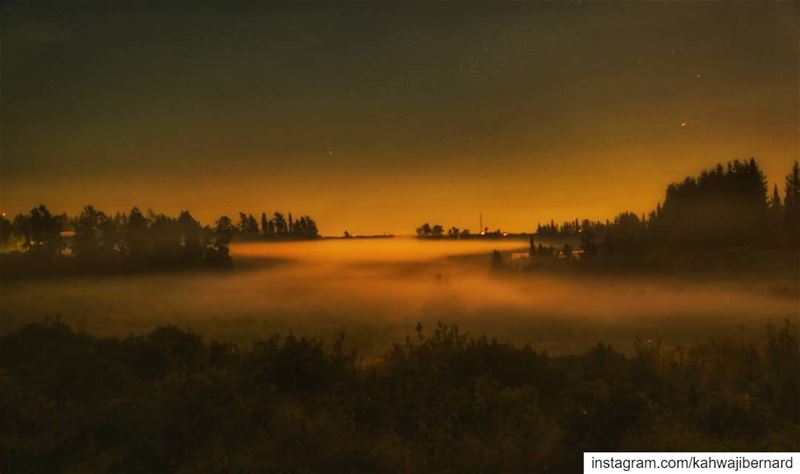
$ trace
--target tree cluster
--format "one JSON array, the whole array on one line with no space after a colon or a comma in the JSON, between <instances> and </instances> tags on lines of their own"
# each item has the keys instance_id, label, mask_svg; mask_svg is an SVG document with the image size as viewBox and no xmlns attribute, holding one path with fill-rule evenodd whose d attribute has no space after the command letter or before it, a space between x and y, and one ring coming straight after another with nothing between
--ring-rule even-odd
<instances>
[{"instance_id":1,"label":"tree cluster","mask_svg":"<svg viewBox=\"0 0 800 474\"><path fill-rule=\"evenodd\" d=\"M416 228L416 234L418 238L429 239L469 239L483 237L499 237L504 236L500 229L489 231L487 227L482 233L478 234L474 234L468 229L463 229L452 226L445 231L444 226L437 224L432 226L427 222Z\"/></svg>"},{"instance_id":2,"label":"tree cluster","mask_svg":"<svg viewBox=\"0 0 800 474\"><path fill-rule=\"evenodd\" d=\"M566 221L561 224L556 224L554 220L552 220L548 223L542 224L537 224L536 234L542 236L565 236L577 234L582 229L578 219L573 220L575 221Z\"/></svg>"},{"instance_id":3,"label":"tree cluster","mask_svg":"<svg viewBox=\"0 0 800 474\"><path fill-rule=\"evenodd\" d=\"M785 247L796 248L800 243L800 171L796 161L785 179L784 192L782 199L776 185L768 196L765 176L755 160L751 159L746 161L734 161L703 171L698 177L688 177L681 182L669 185L663 203L659 203L654 211L642 216L629 212L623 212L610 221L570 221L558 226L553 222L538 226L537 233L542 236L574 236L580 239L583 258L598 256L612 256L631 261L640 259L643 255L657 251L709 251L732 248L753 247Z\"/></svg>"},{"instance_id":4,"label":"tree cluster","mask_svg":"<svg viewBox=\"0 0 800 474\"><path fill-rule=\"evenodd\" d=\"M27 254L42 259L52 259L65 253L72 256L80 267L88 268L99 267L150 268L189 266L202 263L230 265L229 246L235 228L227 217L220 218L214 227L204 226L194 219L188 211L182 211L177 218L152 212L144 214L136 207L128 213L108 214L89 205L78 216L54 215L43 205L39 205L26 214L19 214L11 221L0 215L0 239L5 245L16 239Z\"/></svg>"},{"instance_id":5,"label":"tree cluster","mask_svg":"<svg viewBox=\"0 0 800 474\"><path fill-rule=\"evenodd\" d=\"M291 212L286 216L279 212L275 212L270 218L265 211L261 213L260 224L253 215L239 212L239 221L236 227L237 233L240 237L247 238L284 239L314 239L319 238L319 232L315 220L307 215L303 215L298 219L294 219Z\"/></svg>"}]
</instances>

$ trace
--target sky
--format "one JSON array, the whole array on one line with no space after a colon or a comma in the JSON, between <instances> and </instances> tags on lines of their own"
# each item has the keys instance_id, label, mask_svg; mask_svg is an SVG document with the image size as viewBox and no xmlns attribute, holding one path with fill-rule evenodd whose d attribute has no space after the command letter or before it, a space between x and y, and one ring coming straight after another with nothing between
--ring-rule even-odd
<instances>
[{"instance_id":1,"label":"sky","mask_svg":"<svg viewBox=\"0 0 800 474\"><path fill-rule=\"evenodd\" d=\"M605 219L627 210L640 213L654 208L668 184L725 160L756 157L771 183L780 183L800 153L798 2L452 2L268 3L202 2L98 3L4 3L0 49L0 210L14 215L42 202L54 211L74 213L87 203L111 212L136 206L170 214L186 209L206 224L225 214L289 211L315 217L323 234L412 233L423 221L478 231L480 213L486 226L512 231L532 231L538 222L579 218Z\"/></svg>"}]
</instances>

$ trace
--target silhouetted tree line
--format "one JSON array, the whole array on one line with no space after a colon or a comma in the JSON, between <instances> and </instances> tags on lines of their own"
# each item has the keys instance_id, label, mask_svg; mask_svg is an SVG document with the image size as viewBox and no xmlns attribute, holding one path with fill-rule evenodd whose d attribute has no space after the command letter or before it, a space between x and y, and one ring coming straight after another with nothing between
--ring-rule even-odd
<instances>
[{"instance_id":1,"label":"silhouetted tree line","mask_svg":"<svg viewBox=\"0 0 800 474\"><path fill-rule=\"evenodd\" d=\"M239 212L239 222L236 228L238 236L246 238L285 239L314 239L319 238L319 232L315 221L309 215L304 215L295 220L290 212L286 218L281 212L275 212L270 219L266 212L261 212L260 224L253 215Z\"/></svg>"},{"instance_id":2,"label":"silhouetted tree line","mask_svg":"<svg viewBox=\"0 0 800 474\"><path fill-rule=\"evenodd\" d=\"M11 221L7 219L4 212L0 217L0 245L4 247L9 246L16 238L21 240L22 248L27 252L34 255L48 256L60 253L64 247L64 240L61 234L68 220L67 215L53 215L43 204L32 209L29 214L19 214Z\"/></svg>"},{"instance_id":3,"label":"silhouetted tree line","mask_svg":"<svg viewBox=\"0 0 800 474\"><path fill-rule=\"evenodd\" d=\"M438 224L432 226L428 223L425 223L421 226L416 228L416 234L418 238L431 239L465 239L484 238L501 237L505 235L500 229L489 231L488 227L484 229L482 233L474 234L468 229L463 229L453 226L449 228L445 231L443 226Z\"/></svg>"},{"instance_id":4,"label":"silhouetted tree line","mask_svg":"<svg viewBox=\"0 0 800 474\"><path fill-rule=\"evenodd\" d=\"M66 253L73 257L78 267L83 269L102 268L106 269L117 268L132 269L178 267L206 264L226 266L231 264L228 247L235 230L229 218L222 216L213 227L203 226L186 211L182 211L177 218L149 211L146 215L135 207L128 213L109 214L87 205L78 216L53 215L43 204L34 208L27 214L19 214L11 221L0 215L0 238L5 244L17 238L25 253L40 260L51 260Z\"/></svg>"},{"instance_id":5,"label":"silhouetted tree line","mask_svg":"<svg viewBox=\"0 0 800 474\"><path fill-rule=\"evenodd\" d=\"M536 234L543 236L564 236L573 235L581 231L581 225L577 218L573 221L566 221L559 225L553 220L549 223L541 224L537 224Z\"/></svg>"},{"instance_id":6,"label":"silhouetted tree line","mask_svg":"<svg viewBox=\"0 0 800 474\"><path fill-rule=\"evenodd\" d=\"M633 354L626 355L602 343L579 355L560 357L467 334L440 324L430 335L418 324L417 334L394 346L378 364L363 365L341 335L330 342L294 336L273 337L249 347L206 341L196 334L167 325L141 337L101 338L74 332L60 322L30 325L0 337L0 473L57 472L547 472L572 474L581 470L583 451L800 451L800 353L797 330L787 322L782 328L769 327L766 338L757 345L739 338L666 349L658 342L635 341Z\"/></svg>"},{"instance_id":7,"label":"silhouetted tree line","mask_svg":"<svg viewBox=\"0 0 800 474\"><path fill-rule=\"evenodd\" d=\"M444 229L442 225L436 224L432 226L426 222L421 226L416 229L417 236L422 237L434 237L441 238L444 234Z\"/></svg>"},{"instance_id":8,"label":"silhouetted tree line","mask_svg":"<svg viewBox=\"0 0 800 474\"><path fill-rule=\"evenodd\" d=\"M796 248L800 243L800 173L797 161L785 179L783 198L776 187L768 195L766 178L755 160L733 161L704 171L699 175L668 186L663 204L659 203L654 211L642 216L629 212L623 212L610 221L569 221L559 226L553 222L537 226L537 234L544 236L578 236L583 259L601 256L618 258L624 261L635 261L658 251L711 251L728 248L755 247L763 248L780 247Z\"/></svg>"}]
</instances>

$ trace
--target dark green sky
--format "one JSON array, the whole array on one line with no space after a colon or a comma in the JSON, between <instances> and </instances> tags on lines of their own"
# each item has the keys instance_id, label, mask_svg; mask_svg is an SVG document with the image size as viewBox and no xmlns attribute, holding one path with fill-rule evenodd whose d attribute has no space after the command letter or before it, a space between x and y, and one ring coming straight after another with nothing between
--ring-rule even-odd
<instances>
[{"instance_id":1,"label":"dark green sky","mask_svg":"<svg viewBox=\"0 0 800 474\"><path fill-rule=\"evenodd\" d=\"M489 225L528 231L537 221L582 216L604 218L624 209L640 212L655 205L667 183L722 160L755 156L763 163L771 181L779 181L798 154L798 2L621 2L242 4L221 2L136 6L100 2L80 5L2 6L2 208L8 212L22 211L42 201L56 210L73 212L86 203L113 210L138 206L174 213L186 207L206 222L223 213L284 209L316 215L324 232L409 232L423 219L476 229L480 210Z\"/></svg>"}]
</instances>

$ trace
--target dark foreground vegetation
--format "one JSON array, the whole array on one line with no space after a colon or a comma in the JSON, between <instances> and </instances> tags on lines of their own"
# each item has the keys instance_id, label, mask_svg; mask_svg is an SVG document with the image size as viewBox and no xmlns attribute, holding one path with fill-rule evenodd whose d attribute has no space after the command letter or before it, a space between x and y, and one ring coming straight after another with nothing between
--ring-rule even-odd
<instances>
[{"instance_id":1,"label":"dark foreground vegetation","mask_svg":"<svg viewBox=\"0 0 800 474\"><path fill-rule=\"evenodd\" d=\"M252 215L240 213L237 225L227 216L220 217L213 226L203 226L187 211L182 211L177 218L149 211L146 215L135 207L128 213L109 214L87 205L78 216L55 215L43 204L24 214L19 214L11 221L0 215L0 248L22 250L0 253L1 276L5 278L60 275L76 273L98 273L143 271L208 267L215 268L229 268L233 263L229 253L229 244L233 239L298 240L319 238L316 222L308 215L295 220L290 212L287 219L278 211L270 218L262 212L260 226Z\"/></svg>"},{"instance_id":2,"label":"dark foreground vegetation","mask_svg":"<svg viewBox=\"0 0 800 474\"><path fill-rule=\"evenodd\" d=\"M627 356L602 343L582 355L554 358L528 347L520 348L460 333L457 328L440 325L429 335L420 326L416 335L393 347L379 363L368 365L347 349L343 336L328 342L291 336L275 337L248 348L203 341L199 336L172 326L158 328L149 335L107 340L76 332L59 322L32 325L0 337L0 472L35 472L580 472L582 451L645 450L799 451L800 439L800 354L797 330L788 323L778 328L770 326L760 345L740 340L719 340L692 347L664 349L656 342L637 341L635 353Z\"/></svg>"}]
</instances>

